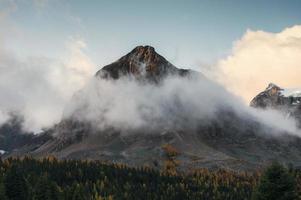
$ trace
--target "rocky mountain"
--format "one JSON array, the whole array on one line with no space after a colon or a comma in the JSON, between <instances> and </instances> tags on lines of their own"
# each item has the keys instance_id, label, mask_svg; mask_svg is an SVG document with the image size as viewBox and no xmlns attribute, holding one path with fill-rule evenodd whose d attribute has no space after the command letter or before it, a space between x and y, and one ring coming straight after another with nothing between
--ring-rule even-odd
<instances>
[{"instance_id":1,"label":"rocky mountain","mask_svg":"<svg viewBox=\"0 0 301 200\"><path fill-rule=\"evenodd\" d=\"M33 148L27 148L23 146L22 150L10 152L7 156L27 154L38 157L53 155L61 159L95 159L112 162L120 162L136 166L148 165L154 167L161 168L166 165L166 161L172 157L175 165L182 169L188 169L200 167L217 168L228 168L236 170L254 169L265 165L274 160L278 160L284 163L291 163L297 166L301 166L301 139L297 137L283 133L276 137L272 136L273 128L263 124L250 115L238 113L231 107L223 106L214 112L217 117L199 120L193 129L185 123L186 117L180 116L181 112L169 115L176 118L179 114L179 120L172 126L168 128L159 127L128 129L120 129L110 126L98 130L91 122L77 118L78 113L65 118L58 124L41 134L40 138L44 135L51 136L37 145ZM197 74L203 79L205 85L208 80L203 76L191 70L177 68L156 52L154 48L149 46L139 46L115 62L104 67L95 74L96 78L111 81L122 79L123 77L130 78L143 84L154 84L154 88L169 76L176 76L181 79L190 78ZM282 105L286 105L287 98L283 99L280 94L280 88L275 88L271 85L267 90L252 101L251 105L255 107L262 107ZM176 96L173 102L181 109ZM202 96L198 101L207 101L206 96ZM76 110L85 109L85 104ZM134 95L129 98L139 98ZM118 113L123 116L128 113Z\"/></svg>"},{"instance_id":2,"label":"rocky mountain","mask_svg":"<svg viewBox=\"0 0 301 200\"><path fill-rule=\"evenodd\" d=\"M296 89L284 89L272 83L270 83L266 89L253 98L250 104L250 106L257 108L268 109L275 109L279 110L283 112L289 116L293 116L295 118L299 121L299 125L301 125L301 94L300 90Z\"/></svg>"}]
</instances>

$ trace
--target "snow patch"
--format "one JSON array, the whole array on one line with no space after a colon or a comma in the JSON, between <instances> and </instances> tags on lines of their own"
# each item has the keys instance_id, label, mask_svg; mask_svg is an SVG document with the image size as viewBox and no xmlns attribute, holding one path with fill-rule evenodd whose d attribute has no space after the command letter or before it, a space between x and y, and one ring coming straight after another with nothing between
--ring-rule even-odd
<instances>
[{"instance_id":1,"label":"snow patch","mask_svg":"<svg viewBox=\"0 0 301 200\"><path fill-rule=\"evenodd\" d=\"M2 150L0 150L0 155L2 155L6 153L6 151Z\"/></svg>"},{"instance_id":2,"label":"snow patch","mask_svg":"<svg viewBox=\"0 0 301 200\"><path fill-rule=\"evenodd\" d=\"M276 85L277 84L272 83L271 82L265 90L267 91L272 89L273 88L279 88L281 91L281 88Z\"/></svg>"},{"instance_id":3,"label":"snow patch","mask_svg":"<svg viewBox=\"0 0 301 200\"><path fill-rule=\"evenodd\" d=\"M301 97L301 88L297 88L293 89L285 89L281 91L281 94L286 97L293 97L298 98L296 97Z\"/></svg>"}]
</instances>

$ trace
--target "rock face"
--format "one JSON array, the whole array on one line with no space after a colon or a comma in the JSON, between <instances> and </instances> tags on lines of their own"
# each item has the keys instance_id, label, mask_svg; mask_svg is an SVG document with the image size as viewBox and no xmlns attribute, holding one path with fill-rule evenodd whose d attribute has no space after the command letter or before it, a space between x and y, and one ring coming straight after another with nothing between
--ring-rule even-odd
<instances>
[{"instance_id":1,"label":"rock face","mask_svg":"<svg viewBox=\"0 0 301 200\"><path fill-rule=\"evenodd\" d=\"M154 48L150 46L139 46L134 48L131 52L126 55L122 57L117 61L104 67L96 73L96 76L102 78L108 78L117 79L123 76L133 76L139 79L145 79L156 82L160 81L162 79L168 75L177 75L184 76L189 74L190 70L183 69L179 69L170 63L163 57L155 52Z\"/></svg>"},{"instance_id":2,"label":"rock face","mask_svg":"<svg viewBox=\"0 0 301 200\"><path fill-rule=\"evenodd\" d=\"M217 168L230 168L236 170L255 169L275 160L286 163L292 163L297 166L301 166L301 139L285 134L281 137L272 137L267 135L274 130L247 116L238 114L230 108L225 108L218 111L217 118L200 121L197 129L182 128L165 130L161 129L147 130L137 129L125 134L125 130L108 129L104 130L95 129L88 123L73 118L65 119L43 134L55 136L40 144L37 148L28 150L27 154L39 157L54 155L62 159L95 159L113 162L121 162L136 166L147 165L160 168L164 167L166 156L166 145L170 145L171 149L175 149L179 152L176 157L182 170L200 167ZM160 55L156 53L153 47L147 46L138 46L128 54L111 64L104 67L96 73L96 78L116 80L124 76L133 78L138 81L142 81L147 84L158 83L169 75L188 78L196 72L175 67ZM277 106L286 104L287 98L283 100L280 94L281 88L271 85L267 90L252 101L251 105L257 107Z\"/></svg>"},{"instance_id":3,"label":"rock face","mask_svg":"<svg viewBox=\"0 0 301 200\"><path fill-rule=\"evenodd\" d=\"M254 107L263 108L276 108L280 106L284 106L284 105L288 104L287 99L283 96L281 95L281 91L283 91L283 89L272 83L270 83L266 89L255 97L252 101L251 100L250 106Z\"/></svg>"},{"instance_id":4,"label":"rock face","mask_svg":"<svg viewBox=\"0 0 301 200\"><path fill-rule=\"evenodd\" d=\"M276 109L281 111L290 116L291 116L295 117L298 121L300 126L301 126L301 94L300 90L296 89L284 89L272 83L270 83L266 89L262 92L260 93L251 101L250 106L257 108L266 109Z\"/></svg>"},{"instance_id":5,"label":"rock face","mask_svg":"<svg viewBox=\"0 0 301 200\"><path fill-rule=\"evenodd\" d=\"M301 93L297 90L288 90L283 89L276 85L272 83L270 83L266 89L262 92L260 93L251 101L250 106L254 107L263 108L271 108L290 107L297 107L301 105Z\"/></svg>"}]
</instances>

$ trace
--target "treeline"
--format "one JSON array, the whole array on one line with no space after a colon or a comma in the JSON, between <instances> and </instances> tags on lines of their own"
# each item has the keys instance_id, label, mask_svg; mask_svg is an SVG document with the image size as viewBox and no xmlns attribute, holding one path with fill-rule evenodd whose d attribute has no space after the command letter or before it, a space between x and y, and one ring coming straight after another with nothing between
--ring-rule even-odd
<instances>
[{"instance_id":1,"label":"treeline","mask_svg":"<svg viewBox=\"0 0 301 200\"><path fill-rule=\"evenodd\" d=\"M55 200L59 199L76 200L94 200L129 199L154 200L177 199L181 200L188 199L225 200L229 199L238 200L246 200L261 197L261 192L265 193L265 186L260 179L260 173L240 173L223 170L218 170L212 171L205 169L201 169L188 174L171 173L165 170L161 172L147 167L134 168L119 164L109 164L98 161L86 161L66 160L60 161L52 157L39 160L27 157L20 159L15 159L11 158L4 160L0 160L0 200ZM296 197L298 185L300 190L301 177L299 172L294 170L289 173L287 169L287 174L292 174L292 188L295 189L293 198L298 198ZM285 179L283 183L289 183ZM280 166L278 168L285 169ZM264 178L267 182L268 178Z\"/></svg>"}]
</instances>

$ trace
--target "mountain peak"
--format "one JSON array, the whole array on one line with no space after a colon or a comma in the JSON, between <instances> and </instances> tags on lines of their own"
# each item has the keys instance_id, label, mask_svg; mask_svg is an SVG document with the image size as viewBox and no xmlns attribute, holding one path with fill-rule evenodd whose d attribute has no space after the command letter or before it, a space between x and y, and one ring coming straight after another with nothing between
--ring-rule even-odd
<instances>
[{"instance_id":1,"label":"mountain peak","mask_svg":"<svg viewBox=\"0 0 301 200\"><path fill-rule=\"evenodd\" d=\"M154 55L158 53L156 52L154 47L146 45L147 46L143 46L142 45L135 47L130 53L130 54L135 55Z\"/></svg>"},{"instance_id":2,"label":"mountain peak","mask_svg":"<svg viewBox=\"0 0 301 200\"><path fill-rule=\"evenodd\" d=\"M165 58L156 52L154 47L146 45L147 46L137 46L130 52L115 62L104 67L96 73L96 77L106 78L110 78L117 79L122 76L130 75L141 79L145 78L149 80L157 82L163 77L169 74L178 75L187 75L189 71L184 69L179 69L166 60Z\"/></svg>"},{"instance_id":3,"label":"mountain peak","mask_svg":"<svg viewBox=\"0 0 301 200\"><path fill-rule=\"evenodd\" d=\"M279 91L284 90L278 86L277 85L273 83L269 83L268 87L265 89L266 91L271 90Z\"/></svg>"},{"instance_id":4,"label":"mountain peak","mask_svg":"<svg viewBox=\"0 0 301 200\"><path fill-rule=\"evenodd\" d=\"M156 52L154 47L146 45L147 46L139 46L135 47L132 51L125 56L120 59L121 60L129 62L132 65L138 64L142 65L146 65L146 68L147 66L149 71L150 69L156 65L164 65L168 64L168 62L164 57L160 55Z\"/></svg>"},{"instance_id":5,"label":"mountain peak","mask_svg":"<svg viewBox=\"0 0 301 200\"><path fill-rule=\"evenodd\" d=\"M279 109L286 110L289 112L297 107L300 111L301 107L301 92L297 89L284 89L280 87L273 83L270 83L266 89L253 98L250 104L252 107L265 108L275 108ZM299 111L298 110L298 115L300 115L300 122L301 120L301 112Z\"/></svg>"}]
</instances>

